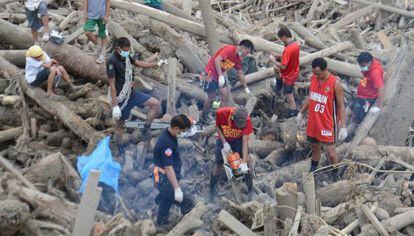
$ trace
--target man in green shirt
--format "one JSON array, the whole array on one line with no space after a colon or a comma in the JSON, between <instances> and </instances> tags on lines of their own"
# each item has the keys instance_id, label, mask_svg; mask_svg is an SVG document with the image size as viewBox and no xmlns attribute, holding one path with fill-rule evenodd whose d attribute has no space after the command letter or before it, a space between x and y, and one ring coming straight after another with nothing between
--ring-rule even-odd
<instances>
[{"instance_id":1,"label":"man in green shirt","mask_svg":"<svg viewBox=\"0 0 414 236\"><path fill-rule=\"evenodd\" d=\"M149 6L156 9L163 11L163 9L161 5L161 0L144 0L144 3Z\"/></svg>"}]
</instances>

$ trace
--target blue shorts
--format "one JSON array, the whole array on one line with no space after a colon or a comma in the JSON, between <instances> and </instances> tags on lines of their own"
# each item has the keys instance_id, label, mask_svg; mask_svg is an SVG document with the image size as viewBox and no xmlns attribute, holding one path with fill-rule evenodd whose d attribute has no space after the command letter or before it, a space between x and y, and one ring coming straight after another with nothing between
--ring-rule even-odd
<instances>
[{"instance_id":1,"label":"blue shorts","mask_svg":"<svg viewBox=\"0 0 414 236\"><path fill-rule=\"evenodd\" d=\"M47 81L50 73L50 69L46 68L45 67L42 71L37 74L35 79L30 85L35 87L39 87L40 86L46 81Z\"/></svg>"},{"instance_id":2,"label":"blue shorts","mask_svg":"<svg viewBox=\"0 0 414 236\"><path fill-rule=\"evenodd\" d=\"M219 88L218 80L214 80L212 77L210 81L204 81L204 83L203 88L205 92L210 93L216 92ZM225 88L227 85L227 79L223 87L221 88Z\"/></svg>"},{"instance_id":3,"label":"blue shorts","mask_svg":"<svg viewBox=\"0 0 414 236\"><path fill-rule=\"evenodd\" d=\"M279 93L283 90L283 93L284 95L291 94L294 92L294 86L292 85L285 85L287 84L283 83L283 80L279 78L277 79L276 80L276 91L274 92Z\"/></svg>"},{"instance_id":4,"label":"blue shorts","mask_svg":"<svg viewBox=\"0 0 414 236\"><path fill-rule=\"evenodd\" d=\"M42 26L42 25L40 17L45 16L47 15L47 7L46 2L42 1L39 5L38 8L33 11L29 10L30 9L25 8L26 12L26 15L29 27L33 30L34 30L38 31Z\"/></svg>"},{"instance_id":5,"label":"blue shorts","mask_svg":"<svg viewBox=\"0 0 414 236\"><path fill-rule=\"evenodd\" d=\"M215 147L215 163L218 165L223 165L224 163L224 162L221 150L222 150L223 146L223 144L221 140L219 139L217 139ZM242 138L240 138L233 141L228 142L231 147L232 151L235 152L239 153L240 157L243 158L242 145Z\"/></svg>"},{"instance_id":6,"label":"blue shorts","mask_svg":"<svg viewBox=\"0 0 414 236\"><path fill-rule=\"evenodd\" d=\"M152 97L147 94L133 90L131 93L130 97L127 104L121 111L121 120L125 120L129 118L131 111L134 107L140 107L142 108L145 102L151 98Z\"/></svg>"},{"instance_id":7,"label":"blue shorts","mask_svg":"<svg viewBox=\"0 0 414 236\"><path fill-rule=\"evenodd\" d=\"M377 98L371 99L356 98L351 105L350 108L352 111L354 118L355 122L359 123L358 124L362 122L365 117L366 114L364 106L367 101L370 105L370 107L375 103L376 99Z\"/></svg>"}]
</instances>

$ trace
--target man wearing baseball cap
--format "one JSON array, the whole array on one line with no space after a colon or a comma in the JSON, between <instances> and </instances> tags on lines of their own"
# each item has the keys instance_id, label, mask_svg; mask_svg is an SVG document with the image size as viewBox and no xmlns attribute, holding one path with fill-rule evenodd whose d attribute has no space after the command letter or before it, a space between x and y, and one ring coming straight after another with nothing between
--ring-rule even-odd
<instances>
[{"instance_id":1,"label":"man wearing baseball cap","mask_svg":"<svg viewBox=\"0 0 414 236\"><path fill-rule=\"evenodd\" d=\"M217 193L217 184L219 175L223 169L224 160L223 162L222 150L225 153L230 153L237 152L248 165L250 171L245 175L245 179L249 193L253 190L253 186L252 167L249 155L248 145L249 135L253 133L253 127L247 109L243 107L224 107L217 110L216 115L216 127L218 134L218 138L215 147L215 165L213 169L210 184L210 197L212 201Z\"/></svg>"}]
</instances>

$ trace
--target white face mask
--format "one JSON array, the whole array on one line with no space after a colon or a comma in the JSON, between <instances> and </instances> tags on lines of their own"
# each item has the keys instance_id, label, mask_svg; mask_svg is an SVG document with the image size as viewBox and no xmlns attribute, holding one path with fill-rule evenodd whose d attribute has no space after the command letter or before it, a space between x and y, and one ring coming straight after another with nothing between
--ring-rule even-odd
<instances>
[{"instance_id":1,"label":"white face mask","mask_svg":"<svg viewBox=\"0 0 414 236\"><path fill-rule=\"evenodd\" d=\"M369 66L362 66L364 67L360 67L360 68L362 72L365 72L369 70Z\"/></svg>"},{"instance_id":2,"label":"white face mask","mask_svg":"<svg viewBox=\"0 0 414 236\"><path fill-rule=\"evenodd\" d=\"M242 56L243 54L242 50L238 50L237 53L238 56Z\"/></svg>"}]
</instances>

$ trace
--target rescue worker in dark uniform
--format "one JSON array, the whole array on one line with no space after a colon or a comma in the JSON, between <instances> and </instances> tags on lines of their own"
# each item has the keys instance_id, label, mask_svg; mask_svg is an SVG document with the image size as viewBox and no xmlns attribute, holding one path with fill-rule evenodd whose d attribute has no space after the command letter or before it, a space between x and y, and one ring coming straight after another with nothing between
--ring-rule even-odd
<instances>
[{"instance_id":1,"label":"rescue worker in dark uniform","mask_svg":"<svg viewBox=\"0 0 414 236\"><path fill-rule=\"evenodd\" d=\"M179 182L181 178L181 172L182 162L181 162L177 139L181 133L189 129L192 125L190 119L186 116L181 114L174 117L172 119L169 127L161 133L154 148L154 171L153 175L155 184L159 191L159 193L155 200L157 205L159 205L157 223L160 227L164 225L168 222L169 215L169 211L172 205L175 204L179 206L183 214L188 213L194 206L193 200L189 195L184 195L180 187Z\"/></svg>"}]
</instances>

